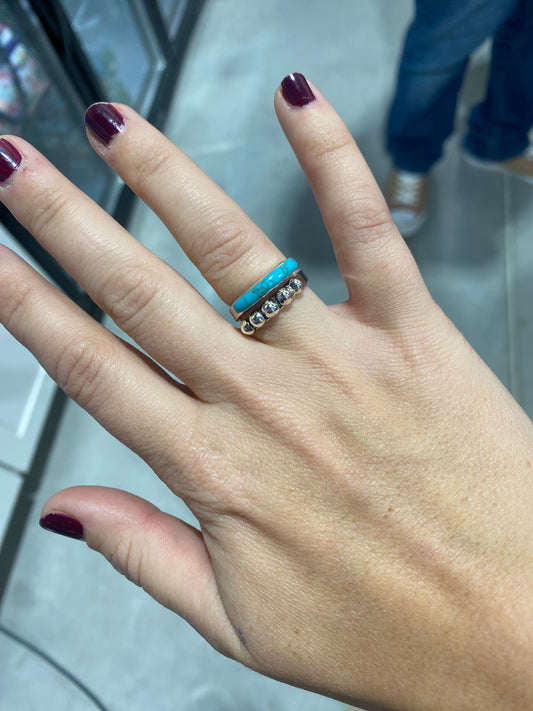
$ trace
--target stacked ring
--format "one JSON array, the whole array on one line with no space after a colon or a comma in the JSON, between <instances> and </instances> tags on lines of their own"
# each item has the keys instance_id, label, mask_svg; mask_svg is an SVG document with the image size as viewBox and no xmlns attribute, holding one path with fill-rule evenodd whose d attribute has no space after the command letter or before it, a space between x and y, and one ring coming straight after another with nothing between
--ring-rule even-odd
<instances>
[{"instance_id":1,"label":"stacked ring","mask_svg":"<svg viewBox=\"0 0 533 711\"><path fill-rule=\"evenodd\" d=\"M231 313L235 320L241 320L240 330L246 335L252 335L268 321L278 314L282 308L290 304L296 295L301 293L307 283L307 279L294 259L287 259L270 272L234 302L230 308Z\"/></svg>"}]
</instances>

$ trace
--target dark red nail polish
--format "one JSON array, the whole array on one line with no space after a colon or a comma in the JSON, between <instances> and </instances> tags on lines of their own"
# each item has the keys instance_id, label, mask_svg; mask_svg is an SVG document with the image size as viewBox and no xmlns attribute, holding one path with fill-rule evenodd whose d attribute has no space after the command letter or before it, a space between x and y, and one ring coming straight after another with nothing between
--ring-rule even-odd
<instances>
[{"instance_id":1,"label":"dark red nail polish","mask_svg":"<svg viewBox=\"0 0 533 711\"><path fill-rule=\"evenodd\" d=\"M84 532L82 524L76 519L66 514L60 513L50 513L40 519L40 526L46 530L50 531L69 537L80 540L84 540Z\"/></svg>"},{"instance_id":2,"label":"dark red nail polish","mask_svg":"<svg viewBox=\"0 0 533 711\"><path fill-rule=\"evenodd\" d=\"M91 133L105 144L109 145L112 140L121 132L125 124L124 119L112 104L104 103L97 103L90 106L87 110L85 116L85 124Z\"/></svg>"},{"instance_id":3,"label":"dark red nail polish","mask_svg":"<svg viewBox=\"0 0 533 711\"><path fill-rule=\"evenodd\" d=\"M0 183L9 179L17 169L22 161L22 157L20 153L8 140L1 138L0 141Z\"/></svg>"},{"instance_id":4,"label":"dark red nail polish","mask_svg":"<svg viewBox=\"0 0 533 711\"><path fill-rule=\"evenodd\" d=\"M299 73L292 73L283 79L281 86L283 96L292 106L301 107L306 105L316 100L316 99L307 81L303 75Z\"/></svg>"}]
</instances>

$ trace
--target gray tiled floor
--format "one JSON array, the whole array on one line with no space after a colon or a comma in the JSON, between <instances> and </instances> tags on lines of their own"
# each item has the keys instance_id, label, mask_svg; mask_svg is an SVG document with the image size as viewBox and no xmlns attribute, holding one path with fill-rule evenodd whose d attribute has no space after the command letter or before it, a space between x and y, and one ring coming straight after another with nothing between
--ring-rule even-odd
<instances>
[{"instance_id":1,"label":"gray tiled floor","mask_svg":"<svg viewBox=\"0 0 533 711\"><path fill-rule=\"evenodd\" d=\"M233 196L284 250L304 263L315 288L328 302L344 298L344 290L336 272L332 251L302 174L281 133L272 108L272 97L279 80L289 71L303 71L320 87L344 117L380 181L384 178L388 164L382 146L381 128L390 96L401 39L412 5L411 0L310 0L303 2L230 0L210 0L198 26L165 132ZM0 621L41 647L78 676L113 710L238 711L303 709L310 711L340 708L337 703L266 680L218 656L182 622L116 574L106 562L80 544L43 533L35 526L41 504L52 491L77 483L97 483L126 488L179 515L188 516L149 470L73 404L69 404L50 458L0 613ZM432 293L470 341L529 411L533 413L533 383L529 354L533 341L532 294L533 243L530 226L533 215L533 188L513 179L478 171L463 163L454 137L434 175L430 220L411 245ZM57 711L92 708L80 692L36 658L0 636L0 696L6 707L22 711L52 707ZM192 280L207 297L217 303L212 291L186 261L155 217L139 205L131 228L135 235ZM486 53L478 54L464 91L459 124L482 87Z\"/></svg>"}]
</instances>

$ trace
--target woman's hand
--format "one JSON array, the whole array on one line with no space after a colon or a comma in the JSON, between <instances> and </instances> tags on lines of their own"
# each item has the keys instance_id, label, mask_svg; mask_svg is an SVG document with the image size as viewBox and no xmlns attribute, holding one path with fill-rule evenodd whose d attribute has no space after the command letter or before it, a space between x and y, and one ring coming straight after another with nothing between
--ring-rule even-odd
<instances>
[{"instance_id":1,"label":"woman's hand","mask_svg":"<svg viewBox=\"0 0 533 711\"><path fill-rule=\"evenodd\" d=\"M533 476L533 428L528 418L434 303L362 157L343 123L320 93L292 74L275 96L278 118L309 180L325 220L349 294L349 301L329 308L309 289L250 339L217 314L181 276L149 252L19 137L1 144L6 179L0 191L4 203L128 335L154 360L150 360L89 318L7 248L0 251L0 318L11 333L33 352L57 383L120 440L140 455L200 520L200 532L127 492L97 487L77 487L56 493L44 506L42 516L57 530L69 515L81 523L73 531L157 600L184 617L218 650L267 675L370 708L409 710L523 709L533 707ZM222 191L173 145L127 106L100 104L88 109L89 138L95 150L158 215L227 305L283 259L277 248ZM177 384L163 368L187 385Z\"/></svg>"}]
</instances>

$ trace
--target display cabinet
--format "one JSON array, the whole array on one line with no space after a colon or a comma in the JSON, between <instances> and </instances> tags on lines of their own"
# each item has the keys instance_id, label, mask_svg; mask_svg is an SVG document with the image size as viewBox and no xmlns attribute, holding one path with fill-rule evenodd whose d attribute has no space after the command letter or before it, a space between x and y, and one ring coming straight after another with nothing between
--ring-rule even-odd
<instances>
[{"instance_id":1,"label":"display cabinet","mask_svg":"<svg viewBox=\"0 0 533 711\"><path fill-rule=\"evenodd\" d=\"M201 0L0 0L0 133L19 135L32 143L72 181L125 226L135 197L132 193L90 147L85 134L84 113L87 106L96 101L116 101L128 103L159 128L163 127L189 37L203 4ZM58 416L61 399L54 384L31 355L0 326L0 596L9 570L45 457L45 451L53 437L55 417L50 418L51 403ZM11 216L5 208L0 206L0 242L17 251L86 311L99 318L100 312L79 286Z\"/></svg>"}]
</instances>

